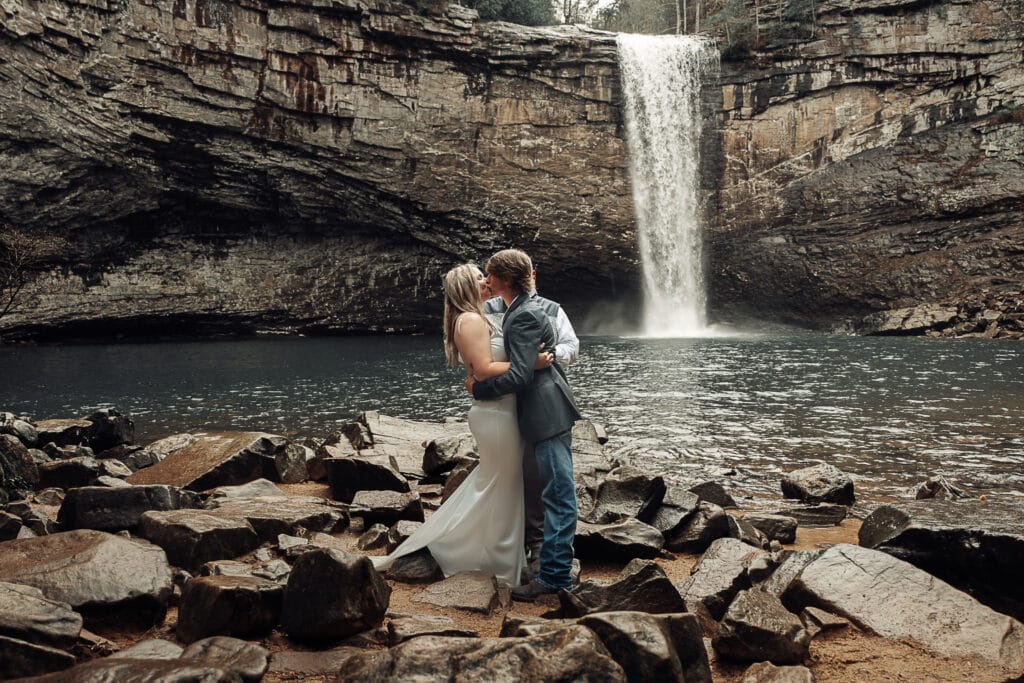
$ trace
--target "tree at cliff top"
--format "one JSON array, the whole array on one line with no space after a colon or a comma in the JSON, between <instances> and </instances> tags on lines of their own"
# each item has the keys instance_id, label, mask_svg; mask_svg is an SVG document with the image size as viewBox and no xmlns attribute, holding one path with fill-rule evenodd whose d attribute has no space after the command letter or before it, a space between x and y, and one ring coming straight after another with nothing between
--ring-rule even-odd
<instances>
[{"instance_id":1,"label":"tree at cliff top","mask_svg":"<svg viewBox=\"0 0 1024 683\"><path fill-rule=\"evenodd\" d=\"M0 224L0 319L8 314L14 307L25 286L41 269L48 261L61 252L66 244L65 240L59 236L34 233L16 228L6 224Z\"/></svg>"},{"instance_id":2,"label":"tree at cliff top","mask_svg":"<svg viewBox=\"0 0 1024 683\"><path fill-rule=\"evenodd\" d=\"M551 0L463 0L462 4L477 9L482 20L489 21L506 21L523 25L534 26L548 25L554 23L554 7Z\"/></svg>"}]
</instances>

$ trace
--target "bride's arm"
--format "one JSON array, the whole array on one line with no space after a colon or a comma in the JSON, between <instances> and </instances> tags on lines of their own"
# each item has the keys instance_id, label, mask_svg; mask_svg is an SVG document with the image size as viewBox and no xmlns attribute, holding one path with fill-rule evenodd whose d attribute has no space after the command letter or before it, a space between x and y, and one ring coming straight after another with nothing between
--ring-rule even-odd
<instances>
[{"instance_id":1,"label":"bride's arm","mask_svg":"<svg viewBox=\"0 0 1024 683\"><path fill-rule=\"evenodd\" d=\"M490 341L490 330L485 320L479 315L472 313L464 313L460 318L455 338L455 343L470 374L479 380L489 379L507 373L511 363L493 361L491 354Z\"/></svg>"}]
</instances>

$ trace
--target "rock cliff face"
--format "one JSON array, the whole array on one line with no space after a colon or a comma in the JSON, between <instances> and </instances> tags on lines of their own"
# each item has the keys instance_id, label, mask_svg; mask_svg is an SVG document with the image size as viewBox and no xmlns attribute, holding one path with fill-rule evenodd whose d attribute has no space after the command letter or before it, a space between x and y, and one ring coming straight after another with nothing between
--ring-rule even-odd
<instances>
[{"instance_id":1,"label":"rock cliff face","mask_svg":"<svg viewBox=\"0 0 1024 683\"><path fill-rule=\"evenodd\" d=\"M614 36L572 28L538 29L475 22L475 12L458 7L370 0L267 2L263 0L13 0L0 6L0 217L24 229L68 231L72 252L26 292L19 309L1 322L10 336L142 332L439 330L440 275L451 266L515 244L536 255L543 289L574 307L603 298L630 297L637 265L626 157L615 106L617 75Z\"/></svg>"},{"instance_id":2,"label":"rock cliff face","mask_svg":"<svg viewBox=\"0 0 1024 683\"><path fill-rule=\"evenodd\" d=\"M614 35L570 27L536 29L476 22L475 13L453 4L375 0L8 0L0 6L0 221L31 230L65 232L71 247L25 294L20 307L0 321L7 337L166 332L437 330L441 274L450 266L515 244L537 257L543 293L559 299L585 328L585 310L609 299L634 311L639 277ZM1018 0L823 0L816 3L812 36L777 31L749 56L724 60L720 87L706 97L709 118L720 108L719 139L705 141L704 185L708 199L708 282L713 319L751 317L873 332L1012 334L1024 331L1024 25ZM760 0L760 25L781 21L780 0Z\"/></svg>"},{"instance_id":3,"label":"rock cliff face","mask_svg":"<svg viewBox=\"0 0 1024 683\"><path fill-rule=\"evenodd\" d=\"M723 62L724 121L722 135L722 171L709 265L713 306L721 315L741 315L756 309L758 315L822 326L848 322L865 332L934 331L996 334L1024 331L1024 159L1024 17L1016 0L872 0L819 2L815 37L769 45L749 59ZM922 325L880 324L878 313L861 325L860 319L870 312L952 305L952 314ZM762 2L762 21L773 22L777 6ZM906 309L887 317L923 319Z\"/></svg>"}]
</instances>

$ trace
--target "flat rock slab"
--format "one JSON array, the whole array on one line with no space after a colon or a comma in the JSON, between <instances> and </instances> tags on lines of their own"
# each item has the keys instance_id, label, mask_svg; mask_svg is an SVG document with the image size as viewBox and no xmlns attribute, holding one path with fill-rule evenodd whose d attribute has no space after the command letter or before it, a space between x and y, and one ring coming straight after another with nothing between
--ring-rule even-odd
<instances>
[{"instance_id":1,"label":"flat rock slab","mask_svg":"<svg viewBox=\"0 0 1024 683\"><path fill-rule=\"evenodd\" d=\"M271 441L283 438L260 432L221 432L217 433L197 433L194 440L168 453L160 462L134 473L127 481L133 485L148 484L165 484L197 491L202 491L222 486L243 484L263 477L280 480L280 476L275 470L273 453L276 447Z\"/></svg>"},{"instance_id":2,"label":"flat rock slab","mask_svg":"<svg viewBox=\"0 0 1024 683\"><path fill-rule=\"evenodd\" d=\"M745 671L741 683L815 683L815 679L811 671L803 666L786 666L778 667L769 662L762 662L752 665Z\"/></svg>"},{"instance_id":3,"label":"flat rock slab","mask_svg":"<svg viewBox=\"0 0 1024 683\"><path fill-rule=\"evenodd\" d=\"M425 474L422 467L427 443L447 435L454 435L466 432L468 426L464 423L426 422L397 418L374 411L366 411L358 418L368 429L372 437L374 452L394 457L401 472L421 479Z\"/></svg>"},{"instance_id":4,"label":"flat rock slab","mask_svg":"<svg viewBox=\"0 0 1024 683\"><path fill-rule=\"evenodd\" d=\"M285 498L270 496L253 498L224 498L210 501L209 514L231 520L243 520L251 525L262 542L275 543L279 534L298 535L301 529L328 533L345 528L348 518L346 507L320 498L308 496L292 496Z\"/></svg>"},{"instance_id":5,"label":"flat rock slab","mask_svg":"<svg viewBox=\"0 0 1024 683\"><path fill-rule=\"evenodd\" d=\"M402 520L423 522L425 518L423 507L418 492L411 492L383 491L359 491L354 495L349 511L351 517L362 517L367 526L379 523L391 526Z\"/></svg>"},{"instance_id":6,"label":"flat rock slab","mask_svg":"<svg viewBox=\"0 0 1024 683\"><path fill-rule=\"evenodd\" d=\"M328 674L333 674L342 670L349 659L358 654L366 652L363 648L349 647L342 647L329 650L309 652L305 651L283 651L272 653L268 671L275 673Z\"/></svg>"},{"instance_id":7,"label":"flat rock slab","mask_svg":"<svg viewBox=\"0 0 1024 683\"><path fill-rule=\"evenodd\" d=\"M350 504L358 491L376 491L385 490L407 492L411 490L408 480L399 470L395 459L387 455L367 451L356 456L346 457L325 458L323 462L334 500Z\"/></svg>"},{"instance_id":8,"label":"flat rock slab","mask_svg":"<svg viewBox=\"0 0 1024 683\"><path fill-rule=\"evenodd\" d=\"M578 617L597 612L618 611L637 611L655 613L671 613L686 612L686 607L683 598L659 565L653 561L636 559L630 562L617 579L609 583L600 583L590 580L583 582L570 592L559 592L558 596L562 606L560 617Z\"/></svg>"},{"instance_id":9,"label":"flat rock slab","mask_svg":"<svg viewBox=\"0 0 1024 683\"><path fill-rule=\"evenodd\" d=\"M163 683L238 683L240 679L238 673L185 660L113 659L108 658L95 660L81 664L65 671L31 679L31 683L108 683L115 681L119 683L152 683L156 681Z\"/></svg>"},{"instance_id":10,"label":"flat rock slab","mask_svg":"<svg viewBox=\"0 0 1024 683\"><path fill-rule=\"evenodd\" d=\"M739 592L727 610L712 641L715 651L720 658L748 662L770 661L776 664L799 664L808 656L811 637L797 616L788 611L777 597L761 590L754 589Z\"/></svg>"},{"instance_id":11,"label":"flat rock slab","mask_svg":"<svg viewBox=\"0 0 1024 683\"><path fill-rule=\"evenodd\" d=\"M216 667L237 673L248 683L255 683L261 680L269 666L269 651L260 645L231 637L215 636L192 643L181 653L181 659Z\"/></svg>"},{"instance_id":12,"label":"flat rock slab","mask_svg":"<svg viewBox=\"0 0 1024 683\"><path fill-rule=\"evenodd\" d=\"M689 578L679 587L689 611L696 611L700 605L716 620L721 618L737 593L751 585L746 570L753 561L766 555L764 551L753 547L732 538L724 538L715 541L694 567Z\"/></svg>"},{"instance_id":13,"label":"flat rock slab","mask_svg":"<svg viewBox=\"0 0 1024 683\"><path fill-rule=\"evenodd\" d=\"M612 659L604 645L593 631L581 626L570 627L531 637L487 639L426 636L415 638L385 651L365 651L350 658L334 680L338 683L363 683L371 681L486 681L490 683L518 683L524 681L599 681L606 683L625 683L627 677L621 666Z\"/></svg>"},{"instance_id":14,"label":"flat rock slab","mask_svg":"<svg viewBox=\"0 0 1024 683\"><path fill-rule=\"evenodd\" d=\"M67 669L75 664L75 660L73 656L57 648L28 642L18 639L0 635L0 680L6 680L26 676L34 676ZM63 681L70 680L64 677Z\"/></svg>"},{"instance_id":15,"label":"flat rock slab","mask_svg":"<svg viewBox=\"0 0 1024 683\"><path fill-rule=\"evenodd\" d=\"M427 635L454 637L478 637L477 633L471 630L460 627L455 621L448 617L436 615L396 615L389 618L388 625L389 645L394 646L412 638Z\"/></svg>"},{"instance_id":16,"label":"flat rock slab","mask_svg":"<svg viewBox=\"0 0 1024 683\"><path fill-rule=\"evenodd\" d=\"M161 639L147 639L110 655L111 658L120 659L142 659L173 660L179 658L184 649L176 643Z\"/></svg>"},{"instance_id":17,"label":"flat rock slab","mask_svg":"<svg viewBox=\"0 0 1024 683\"><path fill-rule=\"evenodd\" d=\"M996 612L964 593L910 564L879 551L841 543L828 549L818 558L806 566L786 596L842 616L887 638L915 640L928 650L944 656L977 656L1017 672L1024 671L1024 625L1011 617Z\"/></svg>"},{"instance_id":18,"label":"flat rock slab","mask_svg":"<svg viewBox=\"0 0 1024 683\"><path fill-rule=\"evenodd\" d=\"M133 530L137 527L142 514L148 511L161 511L199 507L199 501L191 492L167 485L139 485L120 488L89 486L69 489L58 512L58 524L65 529L94 529L104 531Z\"/></svg>"},{"instance_id":19,"label":"flat rock slab","mask_svg":"<svg viewBox=\"0 0 1024 683\"><path fill-rule=\"evenodd\" d=\"M280 616L284 589L280 584L256 577L226 576L193 578L185 586L180 603L176 633L179 642L191 643L214 635L247 636L261 636L270 632L278 622Z\"/></svg>"},{"instance_id":20,"label":"flat rock slab","mask_svg":"<svg viewBox=\"0 0 1024 683\"><path fill-rule=\"evenodd\" d=\"M823 503L815 505L797 505L781 508L775 511L774 514L782 516L790 517L796 520L799 526L808 527L826 527L838 525L848 516L849 512L847 506L828 503Z\"/></svg>"},{"instance_id":21,"label":"flat rock slab","mask_svg":"<svg viewBox=\"0 0 1024 683\"><path fill-rule=\"evenodd\" d=\"M215 515L203 510L173 510L164 512L147 512L142 515L139 527L139 535L164 549L170 562L176 566L194 572L207 562L234 558L253 550L259 545L260 539L251 525L244 519L229 518Z\"/></svg>"},{"instance_id":22,"label":"flat rock slab","mask_svg":"<svg viewBox=\"0 0 1024 683\"><path fill-rule=\"evenodd\" d=\"M664 537L657 529L636 519L627 519L611 524L590 524L581 520L577 524L574 546L578 558L586 559L630 561L635 558L650 559L658 556L664 544Z\"/></svg>"},{"instance_id":23,"label":"flat rock slab","mask_svg":"<svg viewBox=\"0 0 1024 683\"><path fill-rule=\"evenodd\" d=\"M0 557L0 580L38 587L47 598L68 603L89 620L116 619L123 627L136 622L141 627L163 618L172 589L172 576L164 551L148 542L130 540L103 532L91 530L78 530L33 538L5 542Z\"/></svg>"},{"instance_id":24,"label":"flat rock slab","mask_svg":"<svg viewBox=\"0 0 1024 683\"><path fill-rule=\"evenodd\" d=\"M414 602L487 614L491 613L500 605L496 582L493 575L480 571L458 572L444 580L430 586L410 600Z\"/></svg>"},{"instance_id":25,"label":"flat rock slab","mask_svg":"<svg viewBox=\"0 0 1024 683\"><path fill-rule=\"evenodd\" d=\"M967 500L961 501L934 499L878 506L864 521L858 533L859 545L882 551L908 562L966 592L999 612L1024 620L1024 508L1017 502Z\"/></svg>"},{"instance_id":26,"label":"flat rock slab","mask_svg":"<svg viewBox=\"0 0 1024 683\"><path fill-rule=\"evenodd\" d=\"M5 636L37 644L60 648L69 648L76 642L82 628L82 618L67 603L48 599L43 594L41 590L32 586L4 582L0 582L0 634Z\"/></svg>"}]
</instances>

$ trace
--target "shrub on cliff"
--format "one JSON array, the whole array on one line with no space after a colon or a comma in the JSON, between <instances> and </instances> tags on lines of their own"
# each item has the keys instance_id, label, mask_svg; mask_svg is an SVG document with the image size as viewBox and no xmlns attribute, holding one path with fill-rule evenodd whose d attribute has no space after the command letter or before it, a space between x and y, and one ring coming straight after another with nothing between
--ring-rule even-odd
<instances>
[{"instance_id":1,"label":"shrub on cliff","mask_svg":"<svg viewBox=\"0 0 1024 683\"><path fill-rule=\"evenodd\" d=\"M55 235L34 233L5 224L0 224L0 319L13 309L24 287L49 259L53 259L66 245L66 241L61 237Z\"/></svg>"},{"instance_id":2,"label":"shrub on cliff","mask_svg":"<svg viewBox=\"0 0 1024 683\"><path fill-rule=\"evenodd\" d=\"M554 7L550 0L463 0L463 4L478 10L481 19L487 21L505 21L532 26L549 25L555 23L554 16Z\"/></svg>"}]
</instances>

